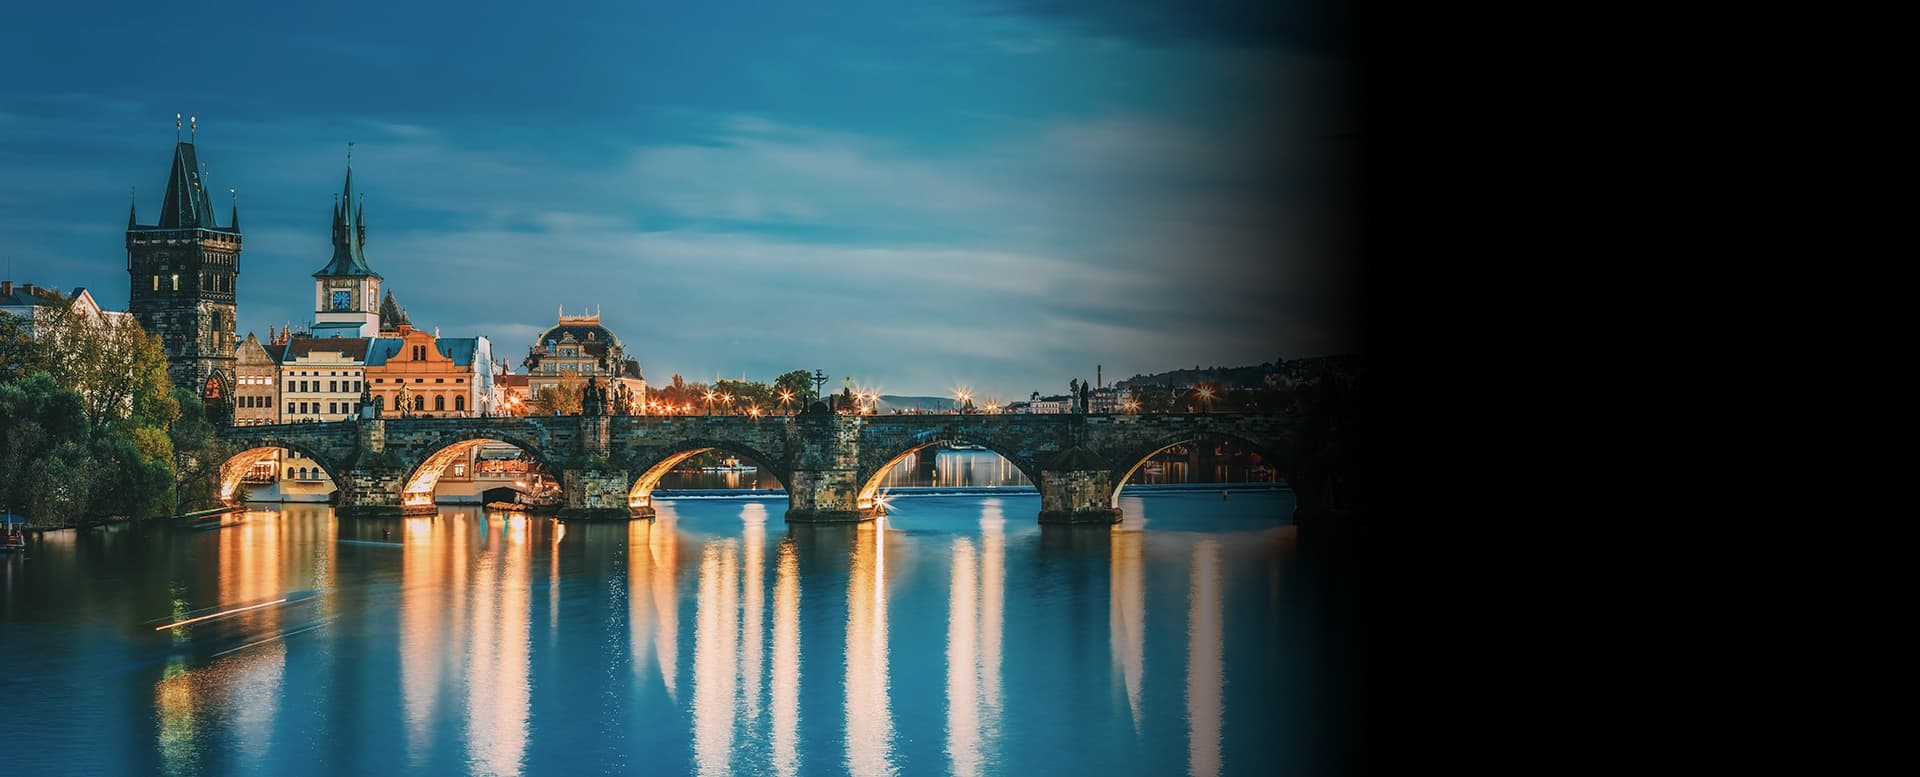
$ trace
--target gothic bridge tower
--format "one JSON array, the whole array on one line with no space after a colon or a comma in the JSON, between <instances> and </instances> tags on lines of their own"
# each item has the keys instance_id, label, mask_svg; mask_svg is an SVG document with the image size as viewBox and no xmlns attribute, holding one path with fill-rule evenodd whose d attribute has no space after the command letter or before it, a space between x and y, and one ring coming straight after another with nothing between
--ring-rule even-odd
<instances>
[{"instance_id":1,"label":"gothic bridge tower","mask_svg":"<svg viewBox=\"0 0 1920 777\"><path fill-rule=\"evenodd\" d=\"M169 364L169 374L174 384L201 395L213 419L227 419L235 380L237 279L242 241L235 198L228 227L219 225L207 189L206 172L198 160L192 139L176 142L168 184L156 225L140 225L136 205L130 205L126 235L127 267L130 277L129 310L146 332L160 338Z\"/></svg>"}]
</instances>

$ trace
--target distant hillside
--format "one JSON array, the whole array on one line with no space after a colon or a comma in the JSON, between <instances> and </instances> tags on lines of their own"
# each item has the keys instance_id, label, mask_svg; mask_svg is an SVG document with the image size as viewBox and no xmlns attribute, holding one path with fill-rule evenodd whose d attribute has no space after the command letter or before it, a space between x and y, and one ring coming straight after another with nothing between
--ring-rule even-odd
<instances>
[{"instance_id":1,"label":"distant hillside","mask_svg":"<svg viewBox=\"0 0 1920 777\"><path fill-rule=\"evenodd\" d=\"M1113 383L1117 388L1136 389L1145 386L1170 386L1176 388L1185 388L1204 383L1227 388L1258 388L1267 385L1267 375L1276 374L1276 382L1283 384L1316 376L1335 366L1347 366L1359 363L1361 357L1347 355L1287 360L1240 367L1199 366L1148 375L1138 375Z\"/></svg>"}]
</instances>

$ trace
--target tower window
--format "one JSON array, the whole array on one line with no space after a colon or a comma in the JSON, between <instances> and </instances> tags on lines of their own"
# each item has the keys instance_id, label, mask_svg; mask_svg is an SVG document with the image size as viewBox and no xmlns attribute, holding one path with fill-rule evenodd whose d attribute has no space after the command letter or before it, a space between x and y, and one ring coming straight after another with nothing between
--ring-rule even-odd
<instances>
[{"instance_id":1,"label":"tower window","mask_svg":"<svg viewBox=\"0 0 1920 777\"><path fill-rule=\"evenodd\" d=\"M172 291L179 292L179 275L176 273L171 275Z\"/></svg>"},{"instance_id":2,"label":"tower window","mask_svg":"<svg viewBox=\"0 0 1920 777\"><path fill-rule=\"evenodd\" d=\"M152 291L158 291L160 286L159 280L159 276L157 274L152 276Z\"/></svg>"}]
</instances>

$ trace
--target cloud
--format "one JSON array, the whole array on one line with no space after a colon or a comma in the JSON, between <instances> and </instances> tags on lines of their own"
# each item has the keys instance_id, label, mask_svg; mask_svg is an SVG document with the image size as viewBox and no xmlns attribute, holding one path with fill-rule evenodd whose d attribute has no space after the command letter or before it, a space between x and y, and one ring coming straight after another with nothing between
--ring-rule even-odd
<instances>
[{"instance_id":1,"label":"cloud","mask_svg":"<svg viewBox=\"0 0 1920 777\"><path fill-rule=\"evenodd\" d=\"M848 132L749 114L706 114L675 138L639 139L597 154L578 154L559 144L527 144L428 122L385 122L329 117L224 122L203 149L217 180L240 183L247 225L241 325L254 331L311 318L313 272L330 253L323 221L345 165L340 137L355 137L355 191L368 195L369 260L417 324L454 336L487 335L511 362L553 318L555 306L598 305L653 378L821 368L861 376L904 393L941 393L956 382L1011 398L1104 363L1115 376L1192 363L1245 363L1340 349L1343 270L1332 238L1340 211L1314 199L1338 173L1308 141L1317 129L1258 111L1211 116L1112 111L1013 124L975 141L928 147L891 135ZM112 162L63 176L56 161L0 152L0 201L49 205L36 180L57 180L60 207L100 218L51 218L43 211L9 214L0 231L24 237L18 255L47 263L41 282L124 290L118 235L127 178L141 184L148 210L156 206L167 144L124 141L124 129L86 118L45 120L33 135L91 144ZM0 115L9 138L30 120ZM95 291L105 305L124 304L124 296Z\"/></svg>"},{"instance_id":2,"label":"cloud","mask_svg":"<svg viewBox=\"0 0 1920 777\"><path fill-rule=\"evenodd\" d=\"M1094 36L1111 36L1151 46L1203 43L1256 48L1289 48L1312 51L1339 51L1350 45L1348 8L1333 0L1186 0L1180 3L1163 0L992 0L983 4L987 14L1018 16L1044 21Z\"/></svg>"}]
</instances>

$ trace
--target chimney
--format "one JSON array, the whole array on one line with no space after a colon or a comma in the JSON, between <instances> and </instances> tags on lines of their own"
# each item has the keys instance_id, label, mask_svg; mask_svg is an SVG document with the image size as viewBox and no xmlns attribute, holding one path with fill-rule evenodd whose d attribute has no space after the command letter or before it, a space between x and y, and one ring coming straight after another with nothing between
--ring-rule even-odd
<instances>
[{"instance_id":1,"label":"chimney","mask_svg":"<svg viewBox=\"0 0 1920 777\"><path fill-rule=\"evenodd\" d=\"M1104 389L1104 383L1101 365L1096 365L1096 389Z\"/></svg>"},{"instance_id":2,"label":"chimney","mask_svg":"<svg viewBox=\"0 0 1920 777\"><path fill-rule=\"evenodd\" d=\"M13 292L13 283L10 279L4 281L0 281L0 297L10 297Z\"/></svg>"},{"instance_id":3,"label":"chimney","mask_svg":"<svg viewBox=\"0 0 1920 777\"><path fill-rule=\"evenodd\" d=\"M400 336L404 337L412 332L412 327L408 324L403 323L399 325L398 330Z\"/></svg>"}]
</instances>

